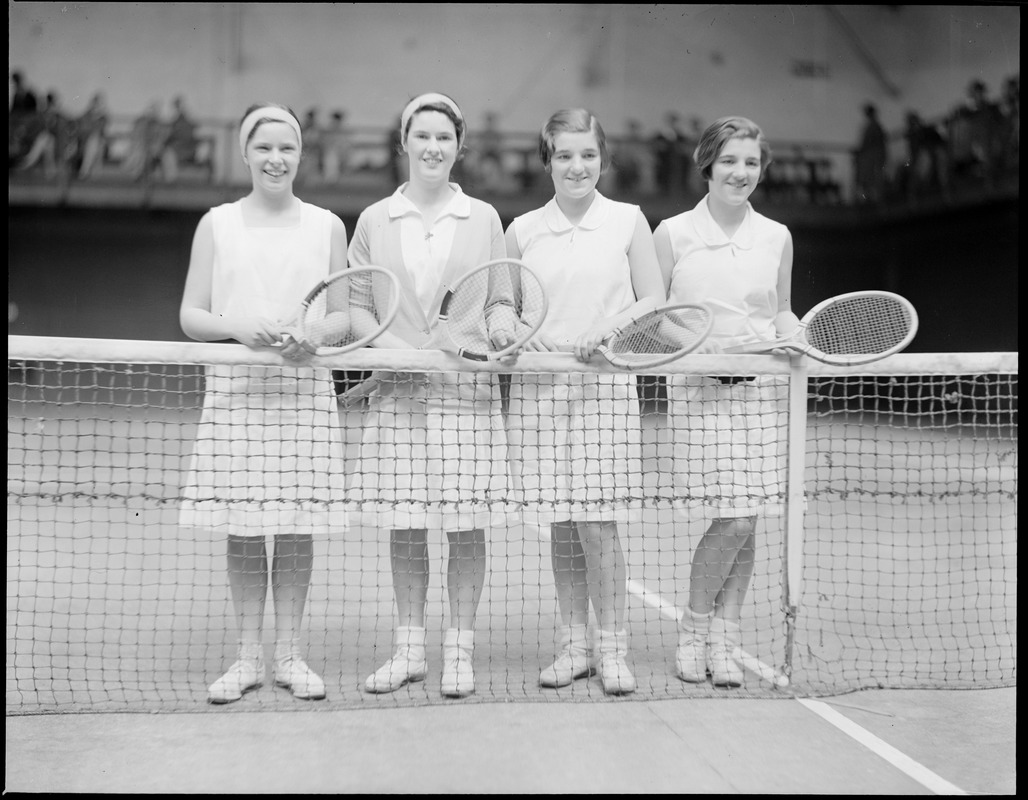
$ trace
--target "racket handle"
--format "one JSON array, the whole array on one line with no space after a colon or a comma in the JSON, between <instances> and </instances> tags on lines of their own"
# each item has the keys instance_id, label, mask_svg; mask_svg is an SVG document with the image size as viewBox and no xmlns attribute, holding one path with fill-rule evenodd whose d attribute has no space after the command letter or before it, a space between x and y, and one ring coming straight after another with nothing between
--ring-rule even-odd
<instances>
[{"instance_id":1,"label":"racket handle","mask_svg":"<svg viewBox=\"0 0 1028 800\"><path fill-rule=\"evenodd\" d=\"M800 353L806 352L807 346L801 341L760 341L724 347L720 352L726 354L769 354L777 350L785 350Z\"/></svg>"},{"instance_id":2,"label":"racket handle","mask_svg":"<svg viewBox=\"0 0 1028 800\"><path fill-rule=\"evenodd\" d=\"M337 400L340 406L348 409L358 404L371 394L380 385L380 380L378 376L374 374L372 376L364 380L355 386L342 393L337 396Z\"/></svg>"}]
</instances>

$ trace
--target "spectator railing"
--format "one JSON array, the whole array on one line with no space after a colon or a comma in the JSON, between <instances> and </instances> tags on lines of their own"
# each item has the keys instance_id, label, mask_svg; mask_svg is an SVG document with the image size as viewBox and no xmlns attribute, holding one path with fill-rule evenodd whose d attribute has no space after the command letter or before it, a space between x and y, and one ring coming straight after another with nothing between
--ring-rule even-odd
<instances>
[{"instance_id":1,"label":"spectator railing","mask_svg":"<svg viewBox=\"0 0 1028 800\"><path fill-rule=\"evenodd\" d=\"M198 119L193 157L178 164L172 180L157 155L140 174L131 174L124 168L137 136L134 118L114 115L108 121L103 162L88 178L78 178L72 168L59 172L56 181L180 183L221 187L245 185L248 181L246 167L239 155L235 121ZM786 205L849 205L853 203L853 151L852 146L819 142L775 142L773 162L760 189L763 202ZM472 131L464 157L455 168L454 177L470 191L486 195L515 197L528 192L548 192L548 181L538 161L536 133L507 133L490 136L487 151ZM320 165L321 155L316 145L308 146L300 177L301 186L316 186L326 191L366 184L386 191L407 175L402 155L394 151L395 141L389 128L354 126L346 129L345 163L340 164L338 178L327 179ZM609 180L617 187L618 196L643 198L662 194L653 175L655 164L650 141L633 142L614 136L608 138L614 158ZM889 180L900 174L905 165L906 149L902 133L889 136ZM665 195L701 197L703 185L690 166L681 185L664 191ZM20 172L12 167L10 181L54 181L53 176L40 176L41 170ZM893 198L904 194L895 190Z\"/></svg>"}]
</instances>

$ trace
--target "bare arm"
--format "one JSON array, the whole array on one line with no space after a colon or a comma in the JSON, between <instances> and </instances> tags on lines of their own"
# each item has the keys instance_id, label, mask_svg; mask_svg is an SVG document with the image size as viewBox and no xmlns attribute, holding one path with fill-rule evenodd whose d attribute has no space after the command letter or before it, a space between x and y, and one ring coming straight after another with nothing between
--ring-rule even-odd
<instances>
[{"instance_id":1,"label":"bare arm","mask_svg":"<svg viewBox=\"0 0 1028 800\"><path fill-rule=\"evenodd\" d=\"M212 313L211 308L214 253L213 223L209 211L201 220L194 235L188 272L180 310L180 324L184 333L191 338L201 341L217 341L233 339L253 348L273 345L281 340L278 321L255 316L237 316L227 317Z\"/></svg>"},{"instance_id":2,"label":"bare arm","mask_svg":"<svg viewBox=\"0 0 1028 800\"><path fill-rule=\"evenodd\" d=\"M313 331L308 331L308 340L297 340L291 336L284 337L282 352L286 358L305 358L313 352L319 344L329 341L338 341L345 337L346 331L350 330L352 325L348 311L348 297L338 298L333 290L334 284L329 289L327 300L328 313L323 321L319 324L317 336ZM329 271L330 276L345 269L347 265L347 236L345 226L339 218L333 214L332 218L330 238ZM283 324L284 329L294 324L292 319Z\"/></svg>"},{"instance_id":3,"label":"bare arm","mask_svg":"<svg viewBox=\"0 0 1028 800\"><path fill-rule=\"evenodd\" d=\"M617 315L598 321L575 342L574 351L579 360L587 360L599 345L611 332L657 308L663 303L666 297L651 231L643 214L639 210L633 235L628 251L628 259L636 302Z\"/></svg>"},{"instance_id":4,"label":"bare arm","mask_svg":"<svg viewBox=\"0 0 1028 800\"><path fill-rule=\"evenodd\" d=\"M664 222L660 222L653 235L654 245L666 295L670 292L671 281L675 265L675 259L669 233Z\"/></svg>"},{"instance_id":5,"label":"bare arm","mask_svg":"<svg viewBox=\"0 0 1028 800\"><path fill-rule=\"evenodd\" d=\"M553 352L559 349L557 344L541 333L537 333L530 341L526 343L523 349L527 352ZM521 259L523 255L520 245L518 241L514 222L507 229L505 236L507 254L510 258Z\"/></svg>"},{"instance_id":6,"label":"bare arm","mask_svg":"<svg viewBox=\"0 0 1028 800\"><path fill-rule=\"evenodd\" d=\"M779 269L777 289L778 303L778 309L775 321L776 332L781 336L791 335L799 325L799 319L792 309L791 303L792 285L793 245L791 234L788 233Z\"/></svg>"}]
</instances>

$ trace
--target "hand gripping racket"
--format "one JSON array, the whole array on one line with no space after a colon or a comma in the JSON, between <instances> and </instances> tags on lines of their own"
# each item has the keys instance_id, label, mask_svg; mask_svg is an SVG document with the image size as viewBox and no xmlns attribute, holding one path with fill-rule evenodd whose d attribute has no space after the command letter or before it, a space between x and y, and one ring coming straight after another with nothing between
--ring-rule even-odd
<instances>
[{"instance_id":1,"label":"hand gripping racket","mask_svg":"<svg viewBox=\"0 0 1028 800\"><path fill-rule=\"evenodd\" d=\"M862 291L839 295L819 303L803 317L797 330L789 338L725 347L723 353L763 353L778 349L791 350L827 364L842 366L867 364L903 350L915 336L918 326L917 313L911 303L899 295L882 291Z\"/></svg>"},{"instance_id":2,"label":"hand gripping racket","mask_svg":"<svg viewBox=\"0 0 1028 800\"><path fill-rule=\"evenodd\" d=\"M399 283L392 273L380 267L366 266L337 271L314 286L304 299L295 322L286 332L316 355L333 355L347 352L367 345L388 328L397 312L399 301Z\"/></svg>"},{"instance_id":3,"label":"hand gripping racket","mask_svg":"<svg viewBox=\"0 0 1028 800\"><path fill-rule=\"evenodd\" d=\"M683 304L664 307L647 313L609 334L596 349L610 364L623 368L647 368L661 365L679 358L696 349L708 336L713 324L713 315L709 308L702 304Z\"/></svg>"},{"instance_id":4,"label":"hand gripping racket","mask_svg":"<svg viewBox=\"0 0 1028 800\"><path fill-rule=\"evenodd\" d=\"M516 352L539 330L545 318L548 306L544 289L537 275L520 260L507 258L490 261L477 267L465 275L444 294L438 315L439 327L429 345L474 361L494 361Z\"/></svg>"}]
</instances>

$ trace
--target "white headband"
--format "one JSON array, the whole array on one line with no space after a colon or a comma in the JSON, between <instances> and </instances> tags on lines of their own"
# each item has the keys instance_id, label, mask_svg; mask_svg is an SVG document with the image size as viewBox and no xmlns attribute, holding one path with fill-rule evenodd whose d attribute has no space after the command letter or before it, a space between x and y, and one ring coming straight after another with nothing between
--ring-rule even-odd
<instances>
[{"instance_id":1,"label":"white headband","mask_svg":"<svg viewBox=\"0 0 1028 800\"><path fill-rule=\"evenodd\" d=\"M239 141L241 152L245 155L247 143L253 130L260 120L272 120L282 122L290 126L297 136L298 142L302 148L302 136L299 123L294 116L285 110L274 106L265 106L254 110L245 117L240 128Z\"/></svg>"},{"instance_id":2,"label":"white headband","mask_svg":"<svg viewBox=\"0 0 1028 800\"><path fill-rule=\"evenodd\" d=\"M449 107L460 121L464 121L461 111L452 99L442 94L436 93L426 93L419 96L410 101L401 114L401 123L400 127L401 139L405 141L408 122L414 113L424 106L439 103ZM465 131L462 131L458 144L462 144Z\"/></svg>"}]
</instances>

